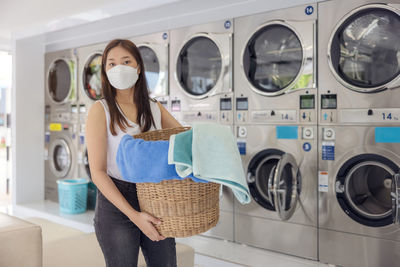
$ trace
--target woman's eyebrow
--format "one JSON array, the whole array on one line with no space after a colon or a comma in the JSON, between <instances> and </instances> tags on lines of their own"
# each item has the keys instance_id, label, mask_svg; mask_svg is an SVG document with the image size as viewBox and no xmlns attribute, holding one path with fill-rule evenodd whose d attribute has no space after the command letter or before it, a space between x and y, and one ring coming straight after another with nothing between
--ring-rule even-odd
<instances>
[{"instance_id":1,"label":"woman's eyebrow","mask_svg":"<svg viewBox=\"0 0 400 267\"><path fill-rule=\"evenodd\" d=\"M107 61L114 61L114 59L112 58L107 58Z\"/></svg>"},{"instance_id":2,"label":"woman's eyebrow","mask_svg":"<svg viewBox=\"0 0 400 267\"><path fill-rule=\"evenodd\" d=\"M130 56L123 56L125 57L121 57L121 59L128 58L130 58Z\"/></svg>"}]
</instances>

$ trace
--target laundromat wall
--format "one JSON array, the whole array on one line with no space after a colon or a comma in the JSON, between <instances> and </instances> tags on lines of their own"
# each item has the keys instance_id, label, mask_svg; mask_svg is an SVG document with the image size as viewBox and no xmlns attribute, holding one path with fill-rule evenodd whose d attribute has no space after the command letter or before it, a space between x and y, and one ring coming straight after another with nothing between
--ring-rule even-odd
<instances>
[{"instance_id":1,"label":"laundromat wall","mask_svg":"<svg viewBox=\"0 0 400 267\"><path fill-rule=\"evenodd\" d=\"M30 203L44 200L44 126L44 79L44 53L109 41L115 38L126 38L188 26L263 12L273 10L323 1L315 0L288 0L284 1L260 0L177 0L149 9L117 16L49 33L25 33L13 40L13 77L12 100L12 160L13 164L12 195L13 205Z\"/></svg>"}]
</instances>

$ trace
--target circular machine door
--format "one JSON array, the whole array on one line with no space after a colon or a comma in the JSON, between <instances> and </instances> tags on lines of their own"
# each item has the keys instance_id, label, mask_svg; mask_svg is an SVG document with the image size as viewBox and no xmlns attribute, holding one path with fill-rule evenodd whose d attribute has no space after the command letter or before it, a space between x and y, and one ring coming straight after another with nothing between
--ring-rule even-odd
<instances>
[{"instance_id":1,"label":"circular machine door","mask_svg":"<svg viewBox=\"0 0 400 267\"><path fill-rule=\"evenodd\" d=\"M259 153L250 162L247 176L247 180L252 197L256 202L267 210L276 211L281 219L285 221L290 219L295 210L300 190L300 175L297 165L293 156L278 150L267 150Z\"/></svg>"},{"instance_id":2,"label":"circular machine door","mask_svg":"<svg viewBox=\"0 0 400 267\"><path fill-rule=\"evenodd\" d=\"M398 176L399 168L390 160L381 156L373 154L360 155L349 160L342 166L338 173L336 180L336 195L340 205L347 215L356 221L364 225L375 227L385 226L394 223L396 219L398 196L398 181L395 180Z\"/></svg>"},{"instance_id":3,"label":"circular machine door","mask_svg":"<svg viewBox=\"0 0 400 267\"><path fill-rule=\"evenodd\" d=\"M73 84L74 76L74 61L67 61L63 59L56 59L51 65L48 71L48 88L49 94L53 101L57 103L63 103L67 101L69 97L70 97L75 93Z\"/></svg>"},{"instance_id":4,"label":"circular machine door","mask_svg":"<svg viewBox=\"0 0 400 267\"><path fill-rule=\"evenodd\" d=\"M382 5L371 5L354 11L343 19L335 29L330 41L328 51L329 65L336 79L345 86L350 89L361 92L376 92L387 88L400 74L400 16L398 11Z\"/></svg>"},{"instance_id":5,"label":"circular machine door","mask_svg":"<svg viewBox=\"0 0 400 267\"><path fill-rule=\"evenodd\" d=\"M274 22L263 26L255 32L249 40L243 52L243 66L244 72L253 90L257 93L268 96L272 96L279 95L292 88L300 75L304 61L303 48L301 41L295 31L287 25L278 22ZM309 79L313 78L310 75Z\"/></svg>"},{"instance_id":6,"label":"circular machine door","mask_svg":"<svg viewBox=\"0 0 400 267\"><path fill-rule=\"evenodd\" d=\"M91 180L90 166L89 168L88 152L86 147L85 150L83 161L84 165L84 167L87 175Z\"/></svg>"},{"instance_id":7,"label":"circular machine door","mask_svg":"<svg viewBox=\"0 0 400 267\"><path fill-rule=\"evenodd\" d=\"M220 50L216 43L211 39L205 36L198 36L191 39L184 45L179 54L176 69L176 73L178 81L185 92L190 96L195 98L204 97L211 93L211 92L220 79L222 71L222 58Z\"/></svg>"},{"instance_id":8,"label":"circular machine door","mask_svg":"<svg viewBox=\"0 0 400 267\"><path fill-rule=\"evenodd\" d=\"M52 172L56 177L60 177L61 178L66 176L71 168L72 162L72 158L70 149L66 141L62 139L58 139L51 143L49 150L50 150L50 167Z\"/></svg>"},{"instance_id":9,"label":"circular machine door","mask_svg":"<svg viewBox=\"0 0 400 267\"><path fill-rule=\"evenodd\" d=\"M100 99L102 96L101 71L102 57L102 53L95 53L89 57L85 64L83 72L83 87L86 94L90 99L94 101Z\"/></svg>"},{"instance_id":10,"label":"circular machine door","mask_svg":"<svg viewBox=\"0 0 400 267\"><path fill-rule=\"evenodd\" d=\"M157 95L159 90L158 86L160 78L160 65L159 60L156 53L151 47L147 46L140 46L139 49L140 52L142 57L145 69L145 74L149 89L151 94L153 95Z\"/></svg>"}]
</instances>

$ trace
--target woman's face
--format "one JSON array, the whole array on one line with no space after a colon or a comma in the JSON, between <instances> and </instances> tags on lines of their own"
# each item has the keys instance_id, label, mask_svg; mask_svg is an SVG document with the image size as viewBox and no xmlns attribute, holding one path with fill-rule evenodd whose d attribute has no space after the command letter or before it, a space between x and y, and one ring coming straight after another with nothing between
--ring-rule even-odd
<instances>
[{"instance_id":1,"label":"woman's face","mask_svg":"<svg viewBox=\"0 0 400 267\"><path fill-rule=\"evenodd\" d=\"M106 68L105 70L106 72L117 65L125 65L137 68L137 73L139 74L140 72L137 62L133 56L131 55L129 51L124 48L120 46L116 46L110 50L107 56L106 64Z\"/></svg>"}]
</instances>

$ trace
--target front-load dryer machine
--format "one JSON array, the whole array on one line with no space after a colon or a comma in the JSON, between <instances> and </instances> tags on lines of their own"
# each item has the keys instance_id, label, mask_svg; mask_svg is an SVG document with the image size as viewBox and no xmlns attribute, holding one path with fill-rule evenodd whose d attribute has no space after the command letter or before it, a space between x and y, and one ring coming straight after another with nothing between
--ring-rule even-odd
<instances>
[{"instance_id":1,"label":"front-load dryer machine","mask_svg":"<svg viewBox=\"0 0 400 267\"><path fill-rule=\"evenodd\" d=\"M79 115L79 125L78 129L79 133L79 143L78 156L79 176L83 178L90 178L90 172L85 137L85 125L89 109L95 101L102 98L101 69L103 51L108 43L101 43L93 45L77 48L77 53L79 61L78 83L79 93L78 109Z\"/></svg>"},{"instance_id":2,"label":"front-load dryer machine","mask_svg":"<svg viewBox=\"0 0 400 267\"><path fill-rule=\"evenodd\" d=\"M244 169L247 177L247 181L253 201L247 205L242 205L235 200L234 215L235 242L241 243L288 254L311 259L317 259L318 238L317 231L317 148L317 126L303 125L252 125L238 124L237 129L241 137L238 142Z\"/></svg>"},{"instance_id":3,"label":"front-load dryer machine","mask_svg":"<svg viewBox=\"0 0 400 267\"><path fill-rule=\"evenodd\" d=\"M157 99L165 107L169 110L170 105L169 100L169 32L161 32L148 35L134 37L130 39L138 48L142 57L145 69L145 73L150 94L151 97Z\"/></svg>"},{"instance_id":4,"label":"front-load dryer machine","mask_svg":"<svg viewBox=\"0 0 400 267\"><path fill-rule=\"evenodd\" d=\"M315 4L241 17L234 20L234 91L237 105L236 110L242 110L235 119L242 123L291 123L295 124L299 122L303 123L316 124L317 108L315 104L317 96L316 77L316 30L317 8ZM248 107L241 104L247 103Z\"/></svg>"},{"instance_id":5,"label":"front-load dryer machine","mask_svg":"<svg viewBox=\"0 0 400 267\"><path fill-rule=\"evenodd\" d=\"M45 126L45 198L58 202L57 184L55 180L63 178L76 178L78 175L77 171L78 131L78 124L77 89L77 67L76 50L73 49L47 53L45 55Z\"/></svg>"},{"instance_id":6,"label":"front-load dryer machine","mask_svg":"<svg viewBox=\"0 0 400 267\"><path fill-rule=\"evenodd\" d=\"M253 201L245 206L235 201L234 216L235 241L241 243L310 259L318 259L317 210L317 109L316 62L316 28L317 10L316 5L307 5L241 17L234 20L234 63L235 129L240 153Z\"/></svg>"},{"instance_id":7,"label":"front-load dryer machine","mask_svg":"<svg viewBox=\"0 0 400 267\"><path fill-rule=\"evenodd\" d=\"M321 124L330 123L345 125L358 124L360 118L364 118L364 114L369 116L369 122L378 122L382 118L393 121L395 117L392 112L399 114L400 82L400 1L396 0L390 1L357 0L353 1L338 0L318 3L318 77L319 92L322 106L319 120Z\"/></svg>"},{"instance_id":8,"label":"front-load dryer machine","mask_svg":"<svg viewBox=\"0 0 400 267\"><path fill-rule=\"evenodd\" d=\"M232 39L233 29L232 20L226 20L172 30L170 32L170 89L171 113L182 125L190 125L196 121L219 123L233 127L232 57ZM233 241L233 193L223 186L220 202L220 217L217 226L205 233L205 235Z\"/></svg>"},{"instance_id":9,"label":"front-load dryer machine","mask_svg":"<svg viewBox=\"0 0 400 267\"><path fill-rule=\"evenodd\" d=\"M320 261L331 264L348 267L365 266L373 267L388 266L397 266L400 260L400 229L398 223L399 212L400 174L400 128L382 124L374 126L339 126L335 125L327 126L320 126L319 137L319 253Z\"/></svg>"},{"instance_id":10,"label":"front-load dryer machine","mask_svg":"<svg viewBox=\"0 0 400 267\"><path fill-rule=\"evenodd\" d=\"M232 20L224 20L211 23L172 30L170 33L170 88L171 112L181 123L189 125L196 121L206 121L231 125L232 123L232 99L233 95L232 88L232 39L233 29Z\"/></svg>"}]
</instances>

